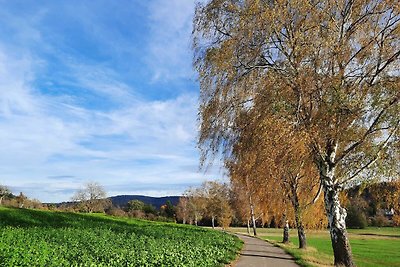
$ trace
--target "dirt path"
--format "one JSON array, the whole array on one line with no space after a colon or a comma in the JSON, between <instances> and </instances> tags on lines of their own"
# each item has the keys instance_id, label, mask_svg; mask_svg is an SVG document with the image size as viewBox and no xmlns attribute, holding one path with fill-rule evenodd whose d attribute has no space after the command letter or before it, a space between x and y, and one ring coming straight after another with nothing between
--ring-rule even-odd
<instances>
[{"instance_id":1,"label":"dirt path","mask_svg":"<svg viewBox=\"0 0 400 267\"><path fill-rule=\"evenodd\" d=\"M281 248L275 247L271 244L257 238L252 237L244 235L236 234L240 239L244 241L244 246L239 258L237 262L233 264L233 267L261 267L265 266L278 267L296 267L300 266L294 262L293 257L284 252Z\"/></svg>"}]
</instances>

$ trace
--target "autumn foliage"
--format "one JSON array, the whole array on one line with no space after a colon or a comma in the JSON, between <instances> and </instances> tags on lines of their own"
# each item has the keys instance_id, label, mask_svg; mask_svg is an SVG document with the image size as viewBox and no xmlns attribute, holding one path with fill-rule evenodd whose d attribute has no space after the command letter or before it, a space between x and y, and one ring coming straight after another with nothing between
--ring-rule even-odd
<instances>
[{"instance_id":1,"label":"autumn foliage","mask_svg":"<svg viewBox=\"0 0 400 267\"><path fill-rule=\"evenodd\" d=\"M352 1L348 0L331 1L281 0L276 1L252 0L211 0L197 6L194 22L193 41L195 56L194 64L199 74L200 86L200 132L199 139L203 164L217 156L230 160L237 145L241 146L240 139L246 129L240 118L245 114L245 120L255 124L257 138L265 138L273 136L283 128L289 132L287 143L294 147L291 139L305 143L298 148L305 159L303 167L315 169L324 195L324 206L328 221L336 265L354 266L345 223L346 211L340 200L340 193L346 188L365 182L398 176L400 121L400 80L399 76L400 42L400 3L396 0L377 1L373 0ZM305 170L297 170L301 165L285 163L285 171L310 179L309 190L314 182L312 172L308 175L301 175ZM239 155L252 165L252 156ZM269 166L265 172L269 175ZM273 176L281 180L282 176ZM249 153L246 148L243 153Z\"/></svg>"}]
</instances>

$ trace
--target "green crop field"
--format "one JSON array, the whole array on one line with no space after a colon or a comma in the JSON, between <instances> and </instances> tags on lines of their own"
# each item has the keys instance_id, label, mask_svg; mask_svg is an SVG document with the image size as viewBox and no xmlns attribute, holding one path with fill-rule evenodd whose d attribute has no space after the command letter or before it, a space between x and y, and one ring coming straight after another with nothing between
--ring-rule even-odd
<instances>
[{"instance_id":1,"label":"green crop field","mask_svg":"<svg viewBox=\"0 0 400 267\"><path fill-rule=\"evenodd\" d=\"M0 208L0 266L159 266L222 266L234 259L242 244L237 238L221 232L189 226L110 217L102 215L89 215L21 209Z\"/></svg>"},{"instance_id":2,"label":"green crop field","mask_svg":"<svg viewBox=\"0 0 400 267\"><path fill-rule=\"evenodd\" d=\"M400 228L375 228L371 227L366 229L348 229L349 237L355 262L360 267L385 266L400 266ZM282 247L294 256L302 266L326 266L333 265L333 255L329 233L328 231L320 231L312 230L306 231L308 244L308 248L306 251L298 249L298 244L297 233L295 229L291 229L290 233L290 237L291 244L285 245L281 243L282 239L282 229L268 229L266 228L257 230L260 237L271 241ZM232 231L245 233L246 229L237 229L233 228Z\"/></svg>"}]
</instances>

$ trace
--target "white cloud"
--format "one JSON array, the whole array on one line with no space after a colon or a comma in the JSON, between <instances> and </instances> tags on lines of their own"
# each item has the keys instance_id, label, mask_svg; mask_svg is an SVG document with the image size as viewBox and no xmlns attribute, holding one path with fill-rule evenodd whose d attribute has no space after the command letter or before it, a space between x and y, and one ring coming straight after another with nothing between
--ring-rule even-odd
<instances>
[{"instance_id":1,"label":"white cloud","mask_svg":"<svg viewBox=\"0 0 400 267\"><path fill-rule=\"evenodd\" d=\"M111 69L104 66L98 65L92 65L75 62L67 58L62 58L68 69L68 73L70 74L70 80L74 80L74 82L69 81L68 83L78 85L81 87L112 99L120 103L131 103L135 101L138 97L134 92L133 88L122 82L118 80L118 75Z\"/></svg>"},{"instance_id":2,"label":"white cloud","mask_svg":"<svg viewBox=\"0 0 400 267\"><path fill-rule=\"evenodd\" d=\"M154 73L153 78L154 81L165 80L165 81L182 78L189 78L193 76L191 61L191 53L190 42L192 27L192 20L194 12L195 1L191 0L171 0L167 1L161 0L155 0L149 3L150 23L150 29L149 52L147 61Z\"/></svg>"},{"instance_id":3,"label":"white cloud","mask_svg":"<svg viewBox=\"0 0 400 267\"><path fill-rule=\"evenodd\" d=\"M77 188L79 184L87 180L96 180L103 184L115 188L122 184L146 182L153 183L155 188L160 184L166 184L166 189L162 192L179 192L167 186L169 184L199 182L204 178L203 174L197 172L197 155L195 151L197 95L185 94L173 99L158 101L136 99L129 106L125 105L110 111L91 110L72 104L64 98L45 95L32 87L32 78L35 74L32 68L34 62L28 57L19 60L5 56L6 52L0 51L0 71L8 79L2 79L0 85L0 129L0 145L5 153L0 153L0 183L9 185L16 190L31 190L28 195L47 201L68 200L70 191ZM134 193L154 193L156 189L139 189ZM55 179L50 176L66 176L72 179ZM109 80L114 83L113 77L104 76L104 80ZM112 193L124 192L122 187L120 191L113 189ZM185 169L184 166L193 166Z\"/></svg>"},{"instance_id":4,"label":"white cloud","mask_svg":"<svg viewBox=\"0 0 400 267\"><path fill-rule=\"evenodd\" d=\"M28 57L10 58L6 55L1 47L0 48L0 114L11 114L12 112L31 113L36 113L39 107L36 102L32 98L32 93L27 85L32 79L33 75L31 68L31 64L32 60Z\"/></svg>"},{"instance_id":5,"label":"white cloud","mask_svg":"<svg viewBox=\"0 0 400 267\"><path fill-rule=\"evenodd\" d=\"M216 178L218 172L214 171L207 175L198 172L198 155L195 147L197 131L196 123L197 105L197 95L187 90L170 98L165 94L156 101L154 95L145 95L147 88L137 88L132 86L146 87L147 81L140 80L129 83L126 75L110 64L94 60L85 60L85 55L70 53L52 39L50 27L45 27L50 35L44 36L40 19L56 7L52 6L46 11L38 11L24 23L22 18L6 15L17 37L12 41L0 38L0 148L0 184L10 185L16 193L20 191L43 201L60 201L69 199L73 191L86 181L95 180L104 185L110 194L135 193L158 195L180 193L184 185L200 183L204 178ZM144 72L154 72L153 83L184 79L192 76L190 44L191 21L194 5L192 1L180 0L163 1L155 0L149 3L150 29L149 46L145 48L149 70ZM108 39L107 45L112 45L111 50L123 51L119 56L127 54L129 39L124 39L124 35L118 35L123 41L112 39L113 33L92 20L94 13L83 27L90 28L92 24L96 24L95 35L100 43ZM113 103L107 108L103 108L92 103L89 94L96 95L96 101L106 104ZM58 82L57 87L40 88L49 77L49 83ZM77 17L86 18L82 9ZM51 66L57 66L57 73L52 73ZM123 60L134 62L131 56ZM70 89L82 88L78 93Z\"/></svg>"}]
</instances>

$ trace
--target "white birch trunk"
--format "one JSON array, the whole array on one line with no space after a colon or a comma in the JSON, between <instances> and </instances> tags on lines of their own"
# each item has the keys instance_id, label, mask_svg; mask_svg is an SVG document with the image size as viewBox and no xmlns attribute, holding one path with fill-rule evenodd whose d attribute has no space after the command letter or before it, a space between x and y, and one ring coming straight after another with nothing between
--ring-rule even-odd
<instances>
[{"instance_id":1,"label":"white birch trunk","mask_svg":"<svg viewBox=\"0 0 400 267\"><path fill-rule=\"evenodd\" d=\"M285 223L283 237L283 243L289 243L289 225L288 220L285 220Z\"/></svg>"},{"instance_id":2,"label":"white birch trunk","mask_svg":"<svg viewBox=\"0 0 400 267\"><path fill-rule=\"evenodd\" d=\"M332 246L334 254L334 261L335 266L345 266L350 267L355 266L352 257L351 247L347 235L346 224L345 220L347 215L346 209L341 206L339 198L340 188L335 183L335 160L337 145L331 145L327 151L330 152L325 159L321 159L318 165L320 173L320 177L324 191L324 199L325 209L327 214Z\"/></svg>"},{"instance_id":3,"label":"white birch trunk","mask_svg":"<svg viewBox=\"0 0 400 267\"><path fill-rule=\"evenodd\" d=\"M250 194L249 197L250 209L250 213L252 224L253 232L254 236L257 236L256 225L255 215L254 211L254 207L251 196Z\"/></svg>"}]
</instances>

